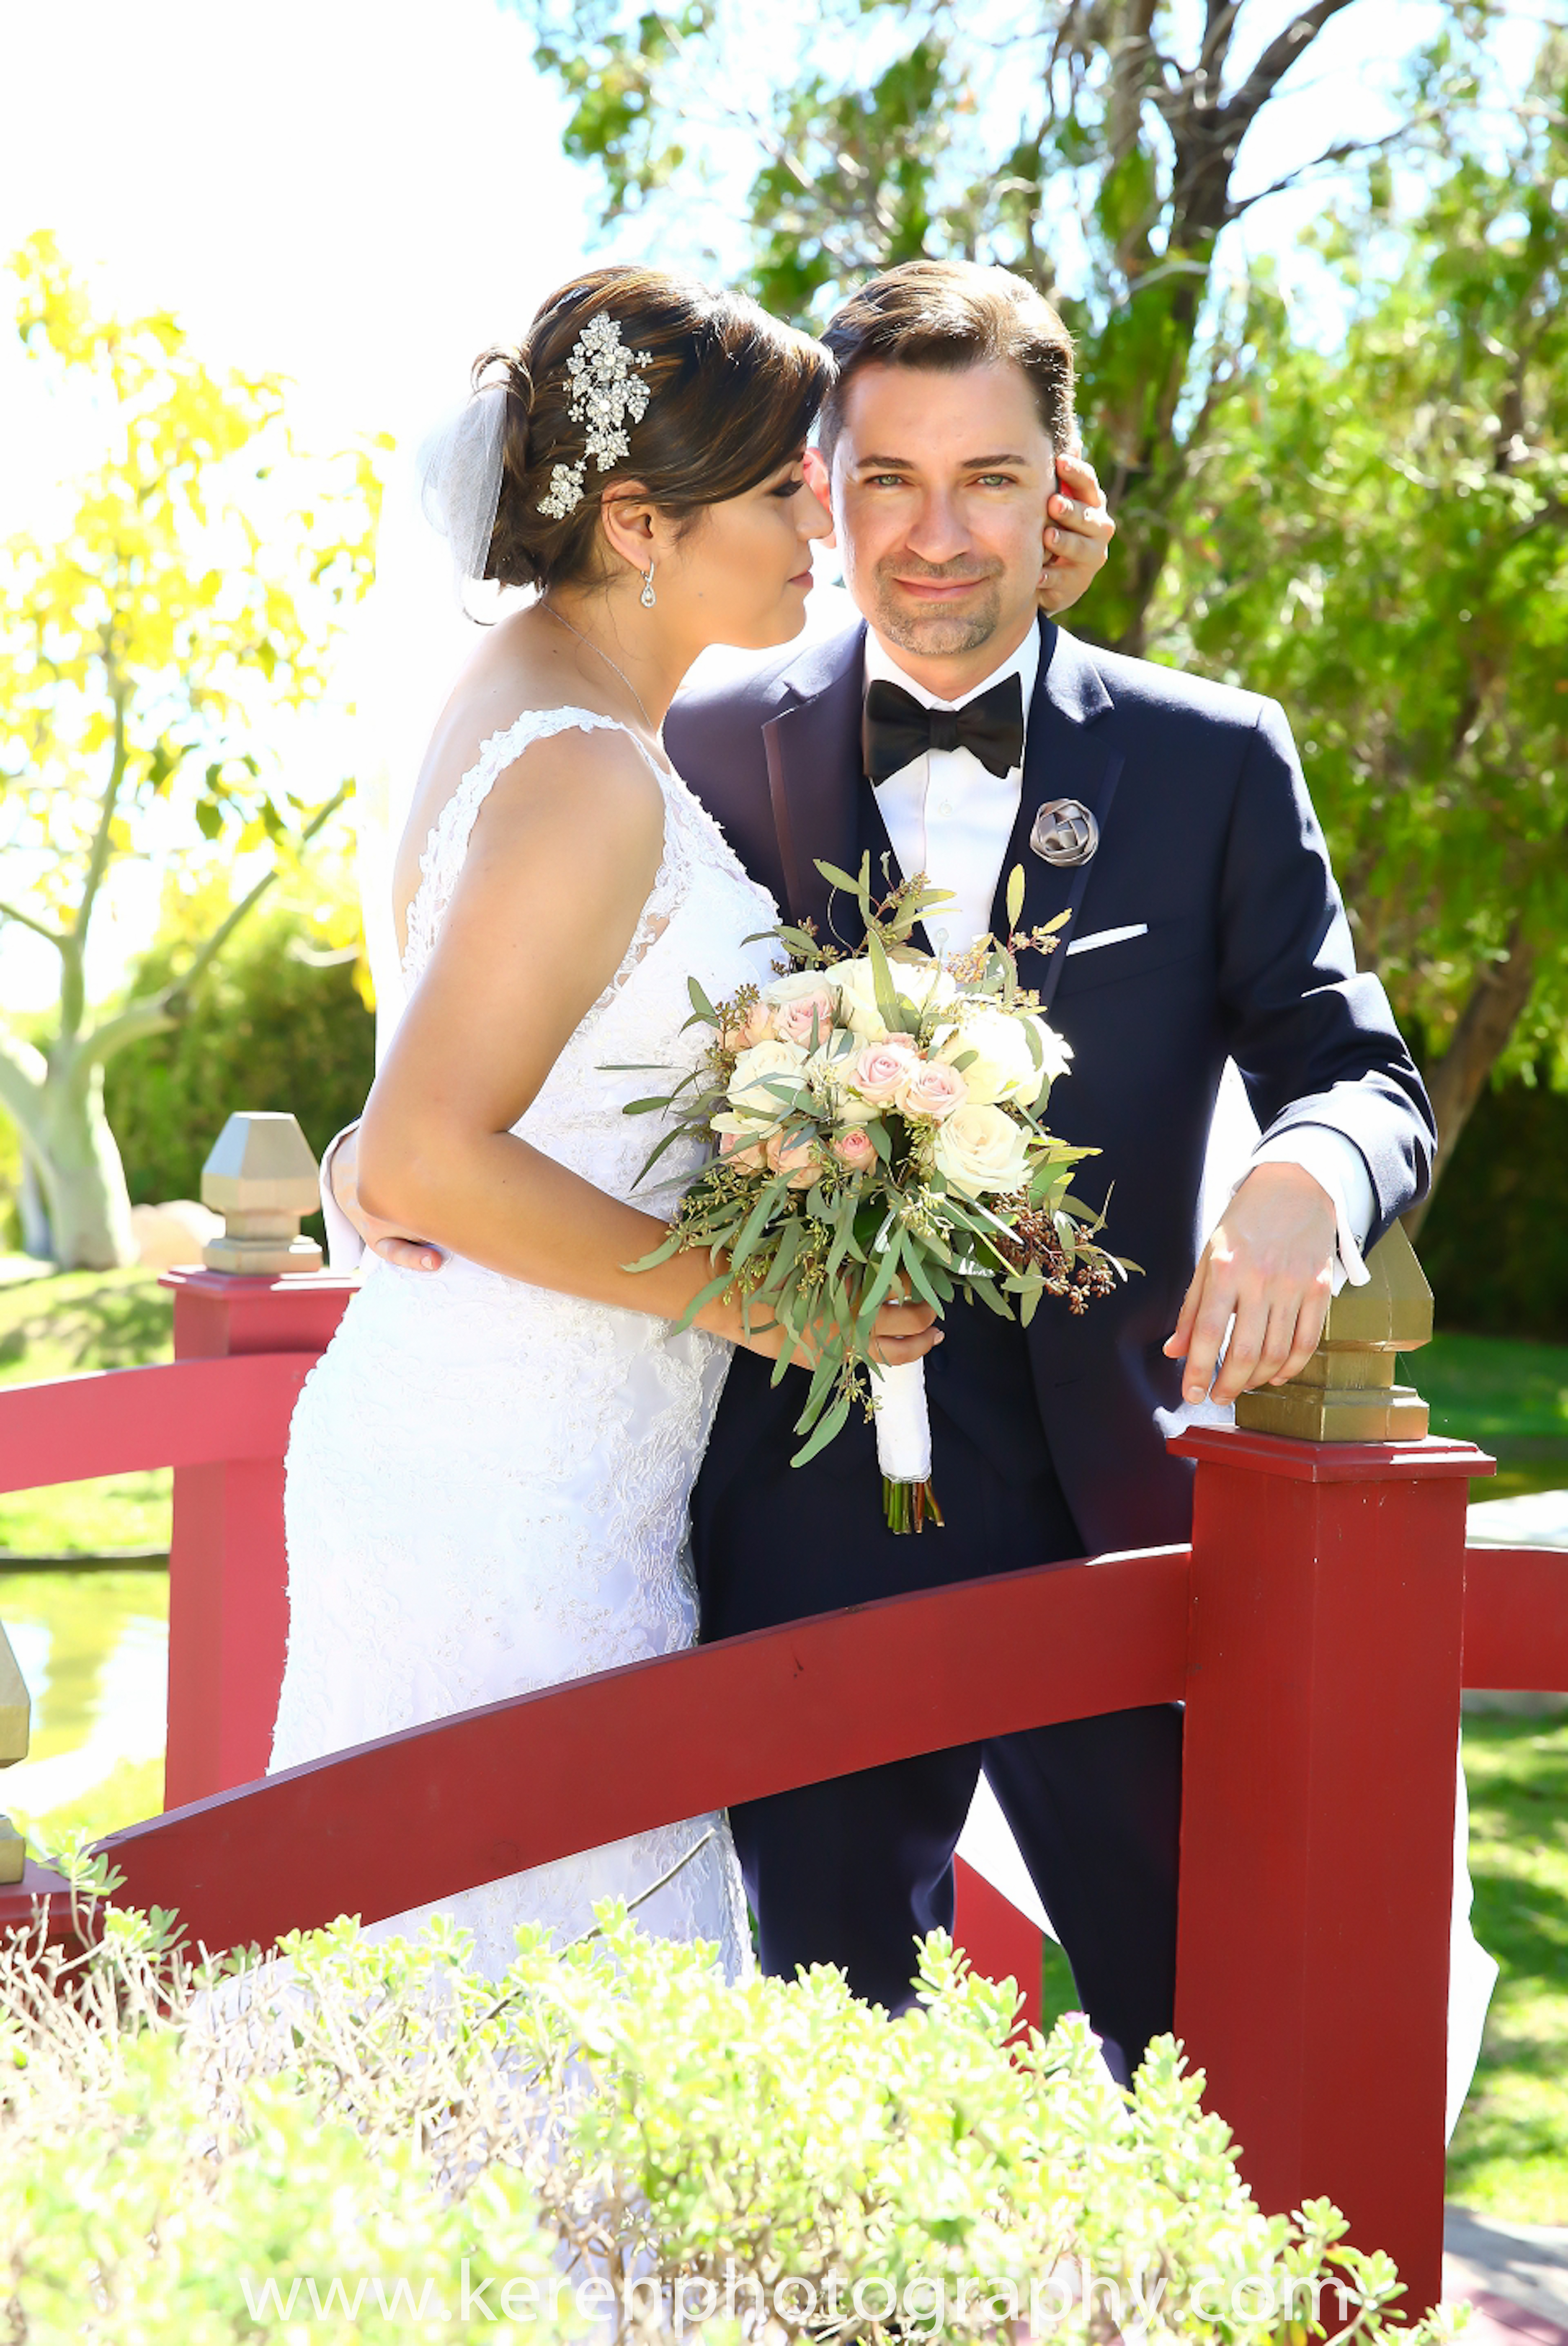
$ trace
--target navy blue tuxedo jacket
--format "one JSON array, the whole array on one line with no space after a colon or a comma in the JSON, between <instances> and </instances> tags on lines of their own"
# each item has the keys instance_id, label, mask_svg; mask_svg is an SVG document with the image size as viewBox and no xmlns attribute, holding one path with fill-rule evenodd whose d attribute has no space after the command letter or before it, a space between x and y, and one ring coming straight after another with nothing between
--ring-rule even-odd
<instances>
[{"instance_id":1,"label":"navy blue tuxedo jacket","mask_svg":"<svg viewBox=\"0 0 1568 2346\"><path fill-rule=\"evenodd\" d=\"M1190 1530L1190 1469L1168 1456L1155 1411L1179 1405L1181 1367L1161 1352L1196 1264L1197 1201L1216 1092L1227 1056L1234 1056L1264 1131L1316 1122L1345 1134L1363 1156L1378 1203L1373 1241L1425 1191L1436 1137L1426 1094L1376 977L1357 974L1350 934L1285 717L1276 702L1081 644L1044 620L1040 672L1029 719L1020 811L998 893L1015 864L1027 875L1023 929L1072 914L1054 955L1022 962L1075 1056L1049 1102L1052 1130L1102 1152L1079 1169L1077 1192L1094 1203L1112 1190L1105 1243L1144 1268L1081 1318L1044 1300L1010 1363L1027 1363L1057 1476L1089 1552L1178 1541ZM677 698L664 729L673 763L712 811L749 871L795 921L809 914L827 933L830 892L816 859L855 869L865 842L884 836L860 763L864 627L773 656L746 678ZM1076 871L1051 867L1027 845L1042 801L1079 799L1101 822L1099 852ZM764 1379L740 1379L735 1363L704 1478L741 1470L748 1409L761 1410ZM1147 933L1072 956L1064 949L1074 937L1141 923ZM855 910L840 899L832 909L841 930Z\"/></svg>"}]
</instances>

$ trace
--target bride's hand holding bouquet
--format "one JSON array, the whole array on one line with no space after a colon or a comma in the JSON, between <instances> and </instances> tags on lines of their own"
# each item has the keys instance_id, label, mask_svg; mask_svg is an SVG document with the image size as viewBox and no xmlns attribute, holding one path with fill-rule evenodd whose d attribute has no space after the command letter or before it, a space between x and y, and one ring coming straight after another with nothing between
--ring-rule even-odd
<instances>
[{"instance_id":1,"label":"bride's hand holding bouquet","mask_svg":"<svg viewBox=\"0 0 1568 2346\"><path fill-rule=\"evenodd\" d=\"M1104 1219L1069 1194L1073 1168L1095 1150L1067 1145L1042 1123L1053 1082L1067 1070L1072 1052L1018 980L1017 952L1055 948L1051 932L982 940L966 954L941 963L909 942L924 912L945 898L916 880L873 902L867 857L857 879L820 864L831 884L854 893L865 930L864 953L847 957L806 926L774 931L785 956L774 979L716 1006L692 982L693 1021L713 1031L707 1054L675 1093L632 1103L627 1113L663 1113L667 1127L643 1175L681 1135L705 1139L715 1153L685 1191L667 1239L636 1269L650 1269L687 1249L706 1251L714 1275L687 1305L687 1320L720 1301L737 1315L739 1340L777 1355L776 1380L793 1363L810 1370L795 1464L802 1465L839 1433L857 1402L875 1409L888 1524L901 1532L942 1520L931 1486L930 1433L921 1359L931 1323L959 1293L1028 1322L1044 1294L1061 1297L1077 1312L1128 1269L1094 1242ZM1023 872L1009 881L1009 923L1022 908Z\"/></svg>"}]
</instances>

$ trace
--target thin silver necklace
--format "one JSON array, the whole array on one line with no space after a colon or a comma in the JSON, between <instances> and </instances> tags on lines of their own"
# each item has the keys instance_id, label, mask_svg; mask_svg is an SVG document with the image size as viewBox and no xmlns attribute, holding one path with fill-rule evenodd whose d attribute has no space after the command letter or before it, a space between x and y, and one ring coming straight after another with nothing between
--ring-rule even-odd
<instances>
[{"instance_id":1,"label":"thin silver necklace","mask_svg":"<svg viewBox=\"0 0 1568 2346\"><path fill-rule=\"evenodd\" d=\"M541 607L554 618L608 665L620 678L636 701L649 731L657 740L657 731L635 686L616 662L590 638L578 630L550 603L542 597Z\"/></svg>"}]
</instances>

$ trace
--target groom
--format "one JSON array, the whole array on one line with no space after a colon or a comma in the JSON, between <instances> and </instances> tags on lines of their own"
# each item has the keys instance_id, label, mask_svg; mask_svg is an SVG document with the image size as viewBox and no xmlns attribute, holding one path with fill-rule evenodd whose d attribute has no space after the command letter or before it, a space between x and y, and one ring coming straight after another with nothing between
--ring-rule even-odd
<instances>
[{"instance_id":1,"label":"groom","mask_svg":"<svg viewBox=\"0 0 1568 2346\"><path fill-rule=\"evenodd\" d=\"M1350 937L1283 714L1274 703L1076 643L1035 611L1042 519L1074 427L1072 343L1053 310L1019 279L965 264L915 262L873 280L841 309L825 335L840 369L809 464L834 515L847 586L865 622L676 702L665 728L670 756L789 916L856 944L852 904L832 897L817 862L927 876L954 897L926 923L933 948L1003 929L1007 873L1024 869L1023 931L1068 915L1056 952L1023 963L1075 1056L1051 1100L1052 1128L1100 1150L1078 1178L1083 1195L1110 1195L1105 1242L1143 1270L1082 1318L1047 1301L1028 1330L960 1306L926 1364L942 1530L899 1539L884 1529L871 1429L853 1423L805 1469L790 1468L803 1371L770 1389L769 1361L737 1352L692 1504L695 1561L708 1640L943 1582L1189 1535L1190 1469L1165 1450L1172 1410L1296 1373L1317 1341L1339 1254L1346 1271L1425 1188L1434 1136L1426 1097L1376 978L1356 974ZM1070 1960L1080 1996L1122 2076L1173 2017L1181 1720L1176 1706L1065 1721L808 1786L731 1812L768 1970L835 1962L858 1992L898 2010L911 1999L912 1937L953 1920L952 1851L983 1766ZM1218 1078L1235 1056L1265 1137L1195 1272L1198 1191Z\"/></svg>"}]
</instances>

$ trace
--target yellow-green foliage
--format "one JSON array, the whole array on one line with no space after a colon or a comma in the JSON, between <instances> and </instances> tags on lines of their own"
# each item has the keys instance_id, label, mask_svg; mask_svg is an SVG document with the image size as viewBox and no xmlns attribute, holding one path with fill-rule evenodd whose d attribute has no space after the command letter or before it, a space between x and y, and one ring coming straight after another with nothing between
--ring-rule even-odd
<instances>
[{"instance_id":1,"label":"yellow-green foliage","mask_svg":"<svg viewBox=\"0 0 1568 2346\"><path fill-rule=\"evenodd\" d=\"M103 1068L118 1052L179 1022L189 990L274 872L290 865L348 793L349 778L313 811L290 791L283 767L289 717L322 695L343 610L369 584L378 484L366 446L325 462L302 456L287 429L285 383L278 376L215 371L198 359L171 314L117 319L99 311L48 234L36 235L12 257L16 332L49 391L103 428L97 458L70 485L68 520L50 536L18 535L0 547L0 836L7 878L0 921L17 922L51 944L61 964L57 1008L25 1035L0 1021L0 1097L38 1172L59 1261L103 1269L132 1259L125 1182L102 1107ZM97 1016L85 994L88 934L116 860L132 852L177 851L221 840L226 852L271 846L272 863L158 986Z\"/></svg>"},{"instance_id":2,"label":"yellow-green foliage","mask_svg":"<svg viewBox=\"0 0 1568 2346\"><path fill-rule=\"evenodd\" d=\"M647 1941L608 1905L595 1933L559 1954L531 1931L499 1988L463 1965L466 1934L437 1923L419 1943L366 1947L351 1923L288 1939L269 1966L193 1975L174 1947L173 1917L105 1910L97 1951L66 1979L34 1943L0 1953L0 2221L8 2248L11 2334L28 2341L298 2339L335 2281L333 2339L419 2337L439 2309L443 2334L557 2340L596 2320L622 2336L700 2331L738 2346L746 2312L765 2307L786 2339L803 2334L808 2303L847 2338L902 2336L991 2337L1033 2320L1074 2345L1105 2333L1111 2292L1152 2341L1195 2335L1260 2346L1319 2281L1341 2341L1382 2339L1398 2281L1388 2260L1342 2249L1334 2210L1314 2203L1295 2224L1261 2216L1238 2178L1230 2140L1168 2041L1156 2047L1129 2096L1110 2084L1081 2014L1069 2017L1020 2065L1008 2050L1013 1992L971 1976L941 1933L926 1943L920 2007L897 2021L853 1999L838 1972L725 1985L706 1949ZM1400 2332L1409 2346L1427 2346L1441 2324Z\"/></svg>"}]
</instances>

